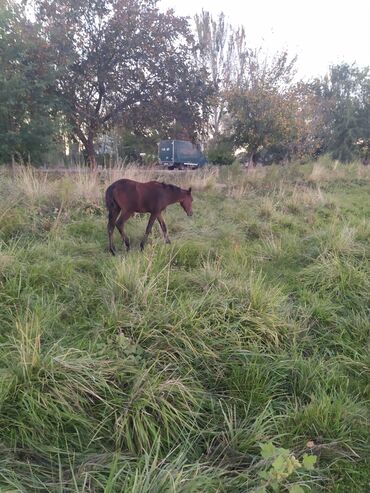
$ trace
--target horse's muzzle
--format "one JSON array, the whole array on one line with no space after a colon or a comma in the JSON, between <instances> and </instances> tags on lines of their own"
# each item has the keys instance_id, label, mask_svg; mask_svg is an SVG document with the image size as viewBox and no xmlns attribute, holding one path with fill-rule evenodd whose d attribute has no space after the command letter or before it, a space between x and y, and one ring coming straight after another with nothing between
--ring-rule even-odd
<instances>
[{"instance_id":1,"label":"horse's muzzle","mask_svg":"<svg viewBox=\"0 0 370 493\"><path fill-rule=\"evenodd\" d=\"M189 217L193 215L193 212L188 212L187 214Z\"/></svg>"}]
</instances>

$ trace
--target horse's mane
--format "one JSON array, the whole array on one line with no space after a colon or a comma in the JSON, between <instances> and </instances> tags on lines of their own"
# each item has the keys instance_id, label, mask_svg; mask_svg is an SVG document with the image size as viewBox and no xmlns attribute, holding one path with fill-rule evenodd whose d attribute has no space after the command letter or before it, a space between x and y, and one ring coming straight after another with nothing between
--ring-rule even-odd
<instances>
[{"instance_id":1,"label":"horse's mane","mask_svg":"<svg viewBox=\"0 0 370 493\"><path fill-rule=\"evenodd\" d=\"M180 192L178 191L182 191L183 190L179 187L175 185L169 184L162 182L161 185L168 190Z\"/></svg>"}]
</instances>

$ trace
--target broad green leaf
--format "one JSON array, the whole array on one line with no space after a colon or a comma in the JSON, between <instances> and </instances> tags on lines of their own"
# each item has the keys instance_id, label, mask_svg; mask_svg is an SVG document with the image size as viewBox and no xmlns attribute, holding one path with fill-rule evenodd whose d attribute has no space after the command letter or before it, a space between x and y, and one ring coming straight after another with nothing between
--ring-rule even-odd
<instances>
[{"instance_id":1,"label":"broad green leaf","mask_svg":"<svg viewBox=\"0 0 370 493\"><path fill-rule=\"evenodd\" d=\"M276 452L276 448L273 444L272 442L269 442L265 444L260 444L261 450L261 454L264 459L272 458L275 454Z\"/></svg>"},{"instance_id":2,"label":"broad green leaf","mask_svg":"<svg viewBox=\"0 0 370 493\"><path fill-rule=\"evenodd\" d=\"M268 480L270 476L271 475L267 472L269 471L263 470L258 473L258 476L263 479Z\"/></svg>"},{"instance_id":3,"label":"broad green leaf","mask_svg":"<svg viewBox=\"0 0 370 493\"><path fill-rule=\"evenodd\" d=\"M295 484L289 487L289 493L305 493L302 487L298 484Z\"/></svg>"},{"instance_id":4,"label":"broad green leaf","mask_svg":"<svg viewBox=\"0 0 370 493\"><path fill-rule=\"evenodd\" d=\"M317 457L314 455L312 455L304 454L303 459L303 467L308 470L313 470L314 468L314 466L317 461Z\"/></svg>"},{"instance_id":5,"label":"broad green leaf","mask_svg":"<svg viewBox=\"0 0 370 493\"><path fill-rule=\"evenodd\" d=\"M272 466L276 472L281 472L285 469L286 465L286 461L284 457L280 456L278 456L274 461L272 465Z\"/></svg>"},{"instance_id":6,"label":"broad green leaf","mask_svg":"<svg viewBox=\"0 0 370 493\"><path fill-rule=\"evenodd\" d=\"M288 449L282 448L278 448L277 447L276 452L278 455L282 455L284 457L289 457L290 453L291 453Z\"/></svg>"}]
</instances>

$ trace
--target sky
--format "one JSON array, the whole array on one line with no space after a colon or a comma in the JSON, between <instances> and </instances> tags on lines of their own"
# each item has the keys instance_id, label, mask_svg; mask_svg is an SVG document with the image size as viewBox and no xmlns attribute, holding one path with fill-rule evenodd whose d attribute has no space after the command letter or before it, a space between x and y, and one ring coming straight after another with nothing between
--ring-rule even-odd
<instances>
[{"instance_id":1,"label":"sky","mask_svg":"<svg viewBox=\"0 0 370 493\"><path fill-rule=\"evenodd\" d=\"M361 67L370 66L370 0L252 0L159 0L158 5L161 9L173 8L177 14L192 17L203 9L216 16L222 11L233 26L244 25L249 47L262 47L267 53L271 54L286 48L291 56L298 55L297 68L298 76L305 79L325 75L330 65L344 62L355 63Z\"/></svg>"}]
</instances>

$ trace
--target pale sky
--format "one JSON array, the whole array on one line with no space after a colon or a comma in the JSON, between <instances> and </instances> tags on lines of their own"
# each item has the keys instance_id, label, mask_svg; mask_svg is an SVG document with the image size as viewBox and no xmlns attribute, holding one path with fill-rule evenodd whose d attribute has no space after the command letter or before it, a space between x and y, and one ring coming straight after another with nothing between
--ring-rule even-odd
<instances>
[{"instance_id":1,"label":"pale sky","mask_svg":"<svg viewBox=\"0 0 370 493\"><path fill-rule=\"evenodd\" d=\"M370 0L252 0L159 0L158 6L163 9L173 8L177 14L192 17L203 9L217 16L222 10L232 25L241 25L245 27L248 44L252 47L262 47L270 54L282 49L287 49L291 56L298 54L297 68L299 77L308 78L326 73L330 65L343 62L351 63L356 62L359 67L370 66Z\"/></svg>"}]
</instances>

